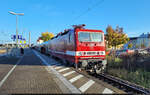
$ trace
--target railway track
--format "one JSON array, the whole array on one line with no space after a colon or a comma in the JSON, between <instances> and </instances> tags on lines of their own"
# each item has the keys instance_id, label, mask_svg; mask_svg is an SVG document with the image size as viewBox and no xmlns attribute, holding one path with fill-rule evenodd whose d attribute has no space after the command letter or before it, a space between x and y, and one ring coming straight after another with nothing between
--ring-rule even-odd
<instances>
[{"instance_id":1,"label":"railway track","mask_svg":"<svg viewBox=\"0 0 150 95\"><path fill-rule=\"evenodd\" d=\"M89 75L99 80L101 80L105 82L106 82L112 86L117 88L127 93L128 94L139 94L150 95L150 90L141 86L135 84L128 81L123 80L119 78L106 74L92 74L88 72L87 72ZM78 73L83 74L83 75L88 77L86 74L77 70L76 70ZM75 69L74 67L73 69Z\"/></svg>"},{"instance_id":2,"label":"railway track","mask_svg":"<svg viewBox=\"0 0 150 95\"><path fill-rule=\"evenodd\" d=\"M127 93L128 94L140 94L144 95L142 94L146 95L150 95L150 90L139 85L132 83L128 81L123 80L119 78L112 76L108 74L103 74L105 73L101 74L96 74L90 73L88 70L87 73L78 71L79 70L76 70L78 73L83 74L83 75L89 77L85 74L88 74L93 77L99 80L101 80L105 82L106 82L112 86L117 88Z\"/></svg>"},{"instance_id":3,"label":"railway track","mask_svg":"<svg viewBox=\"0 0 150 95\"><path fill-rule=\"evenodd\" d=\"M89 74L95 77L108 83L115 87L117 87L119 89L124 91L129 94L144 94L149 95L150 94L150 90L143 87L129 82L116 77L106 74Z\"/></svg>"}]
</instances>

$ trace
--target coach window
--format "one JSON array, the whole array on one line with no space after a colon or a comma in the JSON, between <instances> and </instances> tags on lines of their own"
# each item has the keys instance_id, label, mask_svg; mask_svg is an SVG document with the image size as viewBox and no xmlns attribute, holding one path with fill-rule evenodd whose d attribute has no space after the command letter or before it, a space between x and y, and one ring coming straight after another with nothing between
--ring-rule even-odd
<instances>
[{"instance_id":1,"label":"coach window","mask_svg":"<svg viewBox=\"0 0 150 95\"><path fill-rule=\"evenodd\" d=\"M71 41L71 33L69 31L69 44Z\"/></svg>"},{"instance_id":2,"label":"coach window","mask_svg":"<svg viewBox=\"0 0 150 95\"><path fill-rule=\"evenodd\" d=\"M72 32L70 32L70 43L73 44L74 44L74 33Z\"/></svg>"}]
</instances>

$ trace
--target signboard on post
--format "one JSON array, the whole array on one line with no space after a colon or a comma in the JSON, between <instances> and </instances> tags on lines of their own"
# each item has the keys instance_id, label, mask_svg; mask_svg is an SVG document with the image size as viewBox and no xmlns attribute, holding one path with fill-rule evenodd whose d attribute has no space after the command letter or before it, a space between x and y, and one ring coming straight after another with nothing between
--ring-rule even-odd
<instances>
[{"instance_id":1,"label":"signboard on post","mask_svg":"<svg viewBox=\"0 0 150 95\"><path fill-rule=\"evenodd\" d=\"M18 39L22 40L22 35L18 35Z\"/></svg>"},{"instance_id":2,"label":"signboard on post","mask_svg":"<svg viewBox=\"0 0 150 95\"><path fill-rule=\"evenodd\" d=\"M22 40L20 40L21 45L22 44Z\"/></svg>"},{"instance_id":3,"label":"signboard on post","mask_svg":"<svg viewBox=\"0 0 150 95\"><path fill-rule=\"evenodd\" d=\"M24 44L26 44L26 41L24 39Z\"/></svg>"},{"instance_id":4,"label":"signboard on post","mask_svg":"<svg viewBox=\"0 0 150 95\"><path fill-rule=\"evenodd\" d=\"M23 38L21 39L25 41L25 38Z\"/></svg>"},{"instance_id":5,"label":"signboard on post","mask_svg":"<svg viewBox=\"0 0 150 95\"><path fill-rule=\"evenodd\" d=\"M12 38L14 42L16 38L16 35L11 35L11 40Z\"/></svg>"},{"instance_id":6,"label":"signboard on post","mask_svg":"<svg viewBox=\"0 0 150 95\"><path fill-rule=\"evenodd\" d=\"M16 35L11 35L11 39L16 39ZM18 35L18 39L22 40L22 35Z\"/></svg>"},{"instance_id":7,"label":"signboard on post","mask_svg":"<svg viewBox=\"0 0 150 95\"><path fill-rule=\"evenodd\" d=\"M22 38L23 43L25 44L26 43L26 39L24 38Z\"/></svg>"}]
</instances>

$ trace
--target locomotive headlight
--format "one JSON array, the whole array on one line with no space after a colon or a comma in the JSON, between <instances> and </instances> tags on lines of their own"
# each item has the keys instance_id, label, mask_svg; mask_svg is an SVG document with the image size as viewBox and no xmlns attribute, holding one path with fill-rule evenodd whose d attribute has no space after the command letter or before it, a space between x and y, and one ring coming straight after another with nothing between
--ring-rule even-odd
<instances>
[{"instance_id":1,"label":"locomotive headlight","mask_svg":"<svg viewBox=\"0 0 150 95\"><path fill-rule=\"evenodd\" d=\"M105 51L99 51L99 54L97 53L99 55L105 55Z\"/></svg>"},{"instance_id":2,"label":"locomotive headlight","mask_svg":"<svg viewBox=\"0 0 150 95\"><path fill-rule=\"evenodd\" d=\"M105 55L105 51L102 51L102 55Z\"/></svg>"}]
</instances>

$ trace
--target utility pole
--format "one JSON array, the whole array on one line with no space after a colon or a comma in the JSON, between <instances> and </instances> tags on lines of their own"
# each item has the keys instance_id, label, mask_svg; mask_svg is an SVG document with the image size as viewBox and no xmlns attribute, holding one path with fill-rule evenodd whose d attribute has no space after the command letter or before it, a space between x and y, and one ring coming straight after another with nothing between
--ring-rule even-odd
<instances>
[{"instance_id":1,"label":"utility pole","mask_svg":"<svg viewBox=\"0 0 150 95\"><path fill-rule=\"evenodd\" d=\"M10 11L9 12L10 14L15 15L16 15L16 46L18 49L18 29L17 25L18 23L18 17L19 15L22 16L25 14L23 13L17 13Z\"/></svg>"},{"instance_id":2,"label":"utility pole","mask_svg":"<svg viewBox=\"0 0 150 95\"><path fill-rule=\"evenodd\" d=\"M31 47L31 32L29 32L29 47Z\"/></svg>"},{"instance_id":3,"label":"utility pole","mask_svg":"<svg viewBox=\"0 0 150 95\"><path fill-rule=\"evenodd\" d=\"M24 32L24 28L22 31L22 38L25 38L23 36Z\"/></svg>"},{"instance_id":4,"label":"utility pole","mask_svg":"<svg viewBox=\"0 0 150 95\"><path fill-rule=\"evenodd\" d=\"M24 37L24 33L25 29L23 29L22 32L22 47L25 47L24 43L24 39L23 41Z\"/></svg>"},{"instance_id":5,"label":"utility pole","mask_svg":"<svg viewBox=\"0 0 150 95\"><path fill-rule=\"evenodd\" d=\"M18 34L17 21L17 14L16 16L16 46L18 49Z\"/></svg>"},{"instance_id":6,"label":"utility pole","mask_svg":"<svg viewBox=\"0 0 150 95\"><path fill-rule=\"evenodd\" d=\"M10 11L9 12L9 13L16 16L16 50L15 50L17 57L19 53L18 48L18 26L17 28L18 20L18 16L23 16L25 14L23 13L17 13Z\"/></svg>"}]
</instances>

